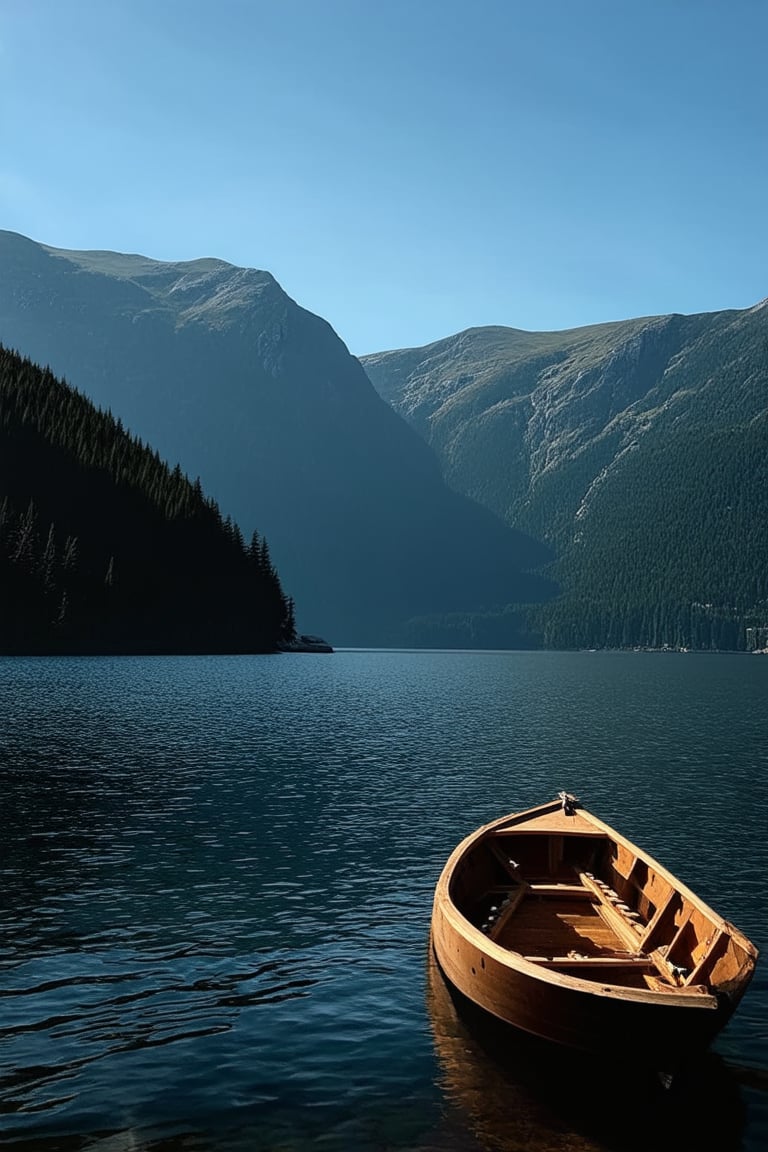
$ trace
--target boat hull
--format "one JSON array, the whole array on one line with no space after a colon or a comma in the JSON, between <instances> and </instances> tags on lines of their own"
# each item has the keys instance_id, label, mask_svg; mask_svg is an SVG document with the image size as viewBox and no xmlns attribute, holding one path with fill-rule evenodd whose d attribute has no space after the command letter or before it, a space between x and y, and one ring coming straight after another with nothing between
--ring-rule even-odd
<instances>
[{"instance_id":1,"label":"boat hull","mask_svg":"<svg viewBox=\"0 0 768 1152\"><path fill-rule=\"evenodd\" d=\"M731 1010L726 1000L701 1006L693 999L686 1004L629 1000L605 983L598 990L548 982L544 975L490 955L488 949L474 944L438 909L432 920L431 945L440 968L450 983L470 1000L509 1025L549 1041L600 1056L618 1055L627 1043L636 1061L661 1070L674 1070L684 1059L708 1046L727 1021Z\"/></svg>"}]
</instances>

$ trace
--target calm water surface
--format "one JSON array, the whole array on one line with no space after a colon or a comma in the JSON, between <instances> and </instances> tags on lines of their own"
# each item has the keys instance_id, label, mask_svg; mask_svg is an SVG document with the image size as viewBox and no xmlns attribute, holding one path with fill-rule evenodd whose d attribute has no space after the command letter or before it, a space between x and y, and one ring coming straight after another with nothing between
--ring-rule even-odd
<instances>
[{"instance_id":1,"label":"calm water surface","mask_svg":"<svg viewBox=\"0 0 768 1152\"><path fill-rule=\"evenodd\" d=\"M670 867L765 950L768 946L768 658L643 654L339 652L329 657L1 660L0 665L0 1140L25 1152L134 1152L145 1149L199 1152L297 1152L306 1148L406 1150L692 1148L685 1121L691 1101L719 1126L714 1147L756 1150L768 1146L768 971L764 963L716 1051L672 1100L639 1083L615 1084L610 1070L489 1035L449 995L427 958L431 889L456 840L484 821L570 790Z\"/></svg>"}]
</instances>

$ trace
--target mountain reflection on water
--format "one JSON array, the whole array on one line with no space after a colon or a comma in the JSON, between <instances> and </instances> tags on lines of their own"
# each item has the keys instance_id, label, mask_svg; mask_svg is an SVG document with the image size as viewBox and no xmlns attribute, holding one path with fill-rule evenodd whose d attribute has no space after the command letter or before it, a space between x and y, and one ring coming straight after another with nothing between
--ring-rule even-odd
<instances>
[{"instance_id":1,"label":"mountain reflection on water","mask_svg":"<svg viewBox=\"0 0 768 1152\"><path fill-rule=\"evenodd\" d=\"M621 1047L608 1070L469 1027L424 967L434 882L454 844L479 824L571 789L596 813L652 853L764 950L768 947L768 750L764 730L768 659L643 654L337 652L333 657L0 660L0 1142L18 1152L458 1152L492 1149L712 1149L762 1151L768 1144L768 982L763 961L739 1010L690 1084L666 1099L642 1078L627 1080Z\"/></svg>"}]
</instances>

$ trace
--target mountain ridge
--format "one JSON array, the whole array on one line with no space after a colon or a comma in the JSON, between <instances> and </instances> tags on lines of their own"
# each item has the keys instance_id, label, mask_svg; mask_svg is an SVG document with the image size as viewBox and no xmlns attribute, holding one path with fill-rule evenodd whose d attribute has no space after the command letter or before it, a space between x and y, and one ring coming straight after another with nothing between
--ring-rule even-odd
<instances>
[{"instance_id":1,"label":"mountain ridge","mask_svg":"<svg viewBox=\"0 0 768 1152\"><path fill-rule=\"evenodd\" d=\"M205 488L248 534L253 526L268 537L273 557L301 615L300 630L323 633L337 644L398 643L404 622L412 616L546 598L555 591L551 581L526 573L551 557L547 546L505 525L490 512L444 485L437 461L421 439L375 391L363 369L328 323L291 300L271 274L204 259L172 265L140 256L63 253L10 233L0 233L0 339L65 377L98 405L113 411L131 431L205 483Z\"/></svg>"},{"instance_id":2,"label":"mountain ridge","mask_svg":"<svg viewBox=\"0 0 768 1152\"><path fill-rule=\"evenodd\" d=\"M548 634L548 642L571 647L577 638L565 628L566 616L604 618L578 629L578 642L591 647L622 637L625 644L673 644L700 634L699 626L678 624L687 604L714 604L724 620L722 635L739 646L733 619L761 619L766 612L759 568L768 558L762 525L766 510L757 480L760 467L753 453L768 412L768 312L763 301L750 308L692 315L674 314L540 334L498 328L475 328L421 348L373 354L360 359L380 393L411 423L438 455L447 483L489 507L506 521L547 541L560 557L549 571L563 586L564 600L535 614L547 633L547 620L559 614L559 626ZM731 445L722 467L739 493L742 541L734 534L716 477L709 476L699 447L707 441L715 454L720 440ZM721 539L732 541L735 596L731 597L726 556L710 567L696 553L716 552ZM706 489L711 508L719 508L720 521L712 523L697 489ZM675 554L672 524L689 559L681 569ZM634 589L625 557L632 554L643 594ZM657 539L649 538L643 519L653 506ZM665 571L677 571L679 592L667 584ZM650 621L667 613L670 623L658 627ZM614 624L629 613L641 622ZM739 468L739 444L746 446Z\"/></svg>"}]
</instances>

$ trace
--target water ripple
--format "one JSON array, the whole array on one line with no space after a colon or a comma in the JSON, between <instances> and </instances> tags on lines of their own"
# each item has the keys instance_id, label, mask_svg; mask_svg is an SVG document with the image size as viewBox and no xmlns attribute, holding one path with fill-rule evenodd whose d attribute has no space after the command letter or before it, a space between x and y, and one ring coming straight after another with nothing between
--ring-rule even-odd
<instances>
[{"instance_id":1,"label":"water ripple","mask_svg":"<svg viewBox=\"0 0 768 1152\"><path fill-rule=\"evenodd\" d=\"M611 654L349 652L326 660L303 658L0 660L0 757L3 919L0 923L0 1133L23 1152L243 1151L247 1149L476 1149L478 1137L467 1117L448 1107L425 1004L425 947L434 882L449 851L463 834L495 815L534 804L565 787L582 794L594 810L648 848L764 947L768 946L767 860L768 753L763 730L768 660ZM717 1047L743 1085L745 1149L763 1147L768 1127L763 1081L768 1065L768 981L759 968L753 988Z\"/></svg>"}]
</instances>

